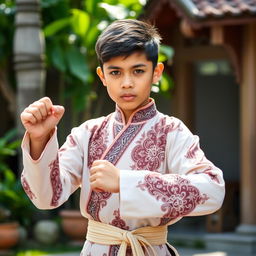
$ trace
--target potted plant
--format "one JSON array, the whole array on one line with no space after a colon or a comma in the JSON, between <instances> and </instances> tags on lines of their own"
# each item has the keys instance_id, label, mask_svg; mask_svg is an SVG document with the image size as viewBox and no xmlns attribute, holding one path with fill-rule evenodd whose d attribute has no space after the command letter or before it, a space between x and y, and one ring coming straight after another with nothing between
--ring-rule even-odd
<instances>
[{"instance_id":1,"label":"potted plant","mask_svg":"<svg viewBox=\"0 0 256 256\"><path fill-rule=\"evenodd\" d=\"M13 170L9 166L13 159L12 157L16 155L16 151L20 144L20 140L14 140L16 134L16 130L11 130L4 136L0 138L0 238L0 249L7 249L17 244L19 240L19 224L27 225L30 218L29 214L31 213L31 205L22 188L20 181L16 176Z\"/></svg>"},{"instance_id":2,"label":"potted plant","mask_svg":"<svg viewBox=\"0 0 256 256\"><path fill-rule=\"evenodd\" d=\"M67 204L66 203L66 208L60 210L59 214L61 218L61 224L62 230L66 236L70 239L73 244L80 244L84 242L86 235L87 231L88 219L82 216L79 209L79 195L80 191L78 189L71 197L67 208Z\"/></svg>"},{"instance_id":3,"label":"potted plant","mask_svg":"<svg viewBox=\"0 0 256 256\"><path fill-rule=\"evenodd\" d=\"M81 214L79 210L71 209L60 210L61 222L61 224L63 232L70 238L73 243L75 243L79 244L84 242L86 236L87 230L88 220L84 217Z\"/></svg>"}]
</instances>

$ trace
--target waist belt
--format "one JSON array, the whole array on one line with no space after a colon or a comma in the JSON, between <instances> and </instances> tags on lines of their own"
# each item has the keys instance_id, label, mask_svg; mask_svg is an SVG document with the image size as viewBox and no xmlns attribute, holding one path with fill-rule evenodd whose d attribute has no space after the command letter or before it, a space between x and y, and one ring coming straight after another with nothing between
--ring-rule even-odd
<instances>
[{"instance_id":1,"label":"waist belt","mask_svg":"<svg viewBox=\"0 0 256 256\"><path fill-rule=\"evenodd\" d=\"M143 246L150 255L158 256L157 255L153 246L158 245L166 244L174 251L176 256L179 256L177 250L167 242L167 226L148 227L144 227L140 228L130 231L121 229L117 227L107 224L99 222L93 220L89 220L86 239L91 242L106 245L120 245L118 256L125 256L126 252L127 246L130 245L132 250L133 256L141 256L145 255L142 248ZM149 248L152 253L151 255L149 252Z\"/></svg>"}]
</instances>

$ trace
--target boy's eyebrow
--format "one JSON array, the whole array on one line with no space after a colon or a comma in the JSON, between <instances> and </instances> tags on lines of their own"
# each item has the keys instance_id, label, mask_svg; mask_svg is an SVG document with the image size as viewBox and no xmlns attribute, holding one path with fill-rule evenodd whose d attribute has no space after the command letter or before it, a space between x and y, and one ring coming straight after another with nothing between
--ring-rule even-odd
<instances>
[{"instance_id":1,"label":"boy's eyebrow","mask_svg":"<svg viewBox=\"0 0 256 256\"><path fill-rule=\"evenodd\" d=\"M107 69L121 69L121 68L117 66L111 66L113 65L109 66L108 65Z\"/></svg>"},{"instance_id":2,"label":"boy's eyebrow","mask_svg":"<svg viewBox=\"0 0 256 256\"><path fill-rule=\"evenodd\" d=\"M133 68L144 67L148 66L145 64L137 64L133 66Z\"/></svg>"},{"instance_id":3,"label":"boy's eyebrow","mask_svg":"<svg viewBox=\"0 0 256 256\"><path fill-rule=\"evenodd\" d=\"M133 66L131 67L133 68L144 67L148 66L145 64L137 64ZM112 65L106 68L109 69L122 69L122 68L118 66L114 66Z\"/></svg>"}]
</instances>

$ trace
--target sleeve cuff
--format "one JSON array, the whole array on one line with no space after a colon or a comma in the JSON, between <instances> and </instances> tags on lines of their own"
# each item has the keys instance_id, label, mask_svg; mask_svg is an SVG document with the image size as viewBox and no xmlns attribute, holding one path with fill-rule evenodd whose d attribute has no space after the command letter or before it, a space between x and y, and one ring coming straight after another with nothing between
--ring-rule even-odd
<instances>
[{"instance_id":1,"label":"sleeve cuff","mask_svg":"<svg viewBox=\"0 0 256 256\"><path fill-rule=\"evenodd\" d=\"M57 151L58 149L57 131L57 127L56 126L54 130L51 135L51 136L46 145L44 149L39 158L35 160L31 157L30 152L30 140L29 133L26 131L22 140L21 147L22 150L24 154L32 163L36 164L41 161L44 156L46 153L48 148L50 148L51 150L48 151L52 152L52 149L54 149L56 146L53 145L57 145Z\"/></svg>"}]
</instances>

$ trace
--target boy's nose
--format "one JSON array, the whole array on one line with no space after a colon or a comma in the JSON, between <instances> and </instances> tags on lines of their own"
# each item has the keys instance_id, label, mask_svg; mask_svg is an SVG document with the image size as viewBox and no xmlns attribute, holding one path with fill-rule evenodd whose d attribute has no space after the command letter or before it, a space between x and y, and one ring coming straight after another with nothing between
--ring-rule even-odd
<instances>
[{"instance_id":1,"label":"boy's nose","mask_svg":"<svg viewBox=\"0 0 256 256\"><path fill-rule=\"evenodd\" d=\"M122 81L122 85L121 83L122 88L129 88L133 87L134 83L133 85L133 81L131 77L127 76L125 76Z\"/></svg>"}]
</instances>

